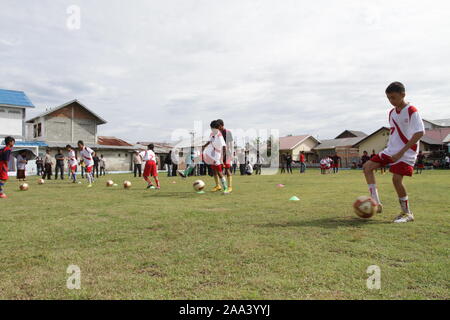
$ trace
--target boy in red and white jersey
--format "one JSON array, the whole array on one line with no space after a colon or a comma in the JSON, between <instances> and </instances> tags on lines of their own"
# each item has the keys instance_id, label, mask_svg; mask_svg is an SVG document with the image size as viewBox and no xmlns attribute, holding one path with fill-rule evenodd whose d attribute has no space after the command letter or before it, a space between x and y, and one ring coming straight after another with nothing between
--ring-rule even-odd
<instances>
[{"instance_id":1,"label":"boy in red and white jersey","mask_svg":"<svg viewBox=\"0 0 450 320\"><path fill-rule=\"evenodd\" d=\"M5 147L1 149L0 150L0 199L4 199L8 197L4 193L4 189L3 189L6 183L9 178L8 171L10 158L12 150L12 149L15 143L15 139L9 136L5 138Z\"/></svg>"},{"instance_id":2,"label":"boy in red and white jersey","mask_svg":"<svg viewBox=\"0 0 450 320\"><path fill-rule=\"evenodd\" d=\"M78 162L76 156L75 150L69 145L67 145L66 148L68 152L68 158L67 156L69 168L71 177L73 181L73 183L76 183L76 174Z\"/></svg>"},{"instance_id":3,"label":"boy in red and white jersey","mask_svg":"<svg viewBox=\"0 0 450 320\"><path fill-rule=\"evenodd\" d=\"M92 172L94 164L94 162L93 157L95 152L90 148L84 145L84 142L80 140L79 142L78 140L78 145L80 152L80 156L82 159L85 165L85 171L87 179L89 183L88 188L92 187L92 184L94 180Z\"/></svg>"},{"instance_id":4,"label":"boy in red and white jersey","mask_svg":"<svg viewBox=\"0 0 450 320\"><path fill-rule=\"evenodd\" d=\"M414 221L414 217L409 207L407 192L403 184L403 176L412 176L418 152L419 142L425 131L423 122L416 108L405 101L405 89L404 85L398 82L394 82L387 87L386 94L391 104L395 107L389 112L390 134L387 148L378 154L373 156L364 166L364 172L372 198L379 204L378 208L378 212L382 212L382 205L380 201L374 175L374 171L379 168L390 164L390 172L393 173L393 183L398 195L402 213L393 222L400 223Z\"/></svg>"},{"instance_id":5,"label":"boy in red and white jersey","mask_svg":"<svg viewBox=\"0 0 450 320\"><path fill-rule=\"evenodd\" d=\"M139 153L140 157L141 157L145 164L143 176L144 180L148 183L147 188L148 189L155 189L150 179L150 175L154 178L156 186L156 189L160 189L160 185L158 177L157 162L156 154L154 152L154 146L155 145L152 144L148 145L148 150L143 151Z\"/></svg>"},{"instance_id":6,"label":"boy in red and white jersey","mask_svg":"<svg viewBox=\"0 0 450 320\"><path fill-rule=\"evenodd\" d=\"M221 191L223 186L224 194L229 194L227 182L223 174L223 148L227 146L220 130L220 125L216 119L210 123L211 131L210 140L206 146L203 153L205 162L211 166L216 184L216 185L212 190L212 192L216 192ZM220 187L219 180L222 185Z\"/></svg>"}]
</instances>

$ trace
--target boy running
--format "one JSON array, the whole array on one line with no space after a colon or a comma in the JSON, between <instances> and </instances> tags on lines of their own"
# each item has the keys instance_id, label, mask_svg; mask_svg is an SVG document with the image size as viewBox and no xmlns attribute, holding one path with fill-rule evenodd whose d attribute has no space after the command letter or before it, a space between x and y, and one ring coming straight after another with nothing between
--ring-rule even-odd
<instances>
[{"instance_id":1,"label":"boy running","mask_svg":"<svg viewBox=\"0 0 450 320\"><path fill-rule=\"evenodd\" d=\"M7 197L5 193L4 192L4 187L6 183L9 178L8 173L8 166L10 159L12 149L15 143L15 138L9 136L5 138L5 147L2 149L0 149L0 199L6 199Z\"/></svg>"},{"instance_id":2,"label":"boy running","mask_svg":"<svg viewBox=\"0 0 450 320\"><path fill-rule=\"evenodd\" d=\"M80 140L79 142L78 140L78 145L80 152L80 157L82 158L85 165L85 169L86 177L89 183L88 188L91 188L94 180L93 173L93 169L94 163L93 159L94 151L90 148L84 145L84 142Z\"/></svg>"},{"instance_id":3,"label":"boy running","mask_svg":"<svg viewBox=\"0 0 450 320\"><path fill-rule=\"evenodd\" d=\"M67 145L66 148L68 152L68 161L70 173L70 177L72 178L74 184L75 183L77 182L76 176L76 172L78 163L76 156L75 150L69 145Z\"/></svg>"},{"instance_id":4,"label":"boy running","mask_svg":"<svg viewBox=\"0 0 450 320\"><path fill-rule=\"evenodd\" d=\"M389 120L391 131L387 148L375 156L364 165L364 172L371 196L378 204L378 213L381 213L383 208L378 193L376 185L374 171L378 168L391 164L390 170L393 174L393 183L399 198L400 205L402 212L394 221L396 223L402 223L414 221L413 213L410 211L407 192L403 184L403 176L412 176L413 172L413 167L417 157L418 143L425 131L423 122L416 108L405 101L405 86L399 82L394 82L387 87L386 94L390 102L394 107L389 114Z\"/></svg>"},{"instance_id":5,"label":"boy running","mask_svg":"<svg viewBox=\"0 0 450 320\"><path fill-rule=\"evenodd\" d=\"M156 185L156 189L160 190L160 185L158 177L157 163L156 156L153 150L154 150L154 146L153 144L149 144L148 146L148 150L143 151L139 154L144 162L145 164L143 176L144 180L148 183L147 188L148 189L155 189L150 179L150 175L154 178Z\"/></svg>"}]
</instances>

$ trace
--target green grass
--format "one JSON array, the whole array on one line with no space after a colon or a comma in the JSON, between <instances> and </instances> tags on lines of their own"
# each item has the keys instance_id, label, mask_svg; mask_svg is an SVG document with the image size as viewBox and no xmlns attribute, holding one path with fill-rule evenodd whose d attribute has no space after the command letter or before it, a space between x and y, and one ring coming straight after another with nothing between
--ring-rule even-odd
<instances>
[{"instance_id":1,"label":"green grass","mask_svg":"<svg viewBox=\"0 0 450 320\"><path fill-rule=\"evenodd\" d=\"M305 174L240 177L234 177L234 192L231 196L209 193L197 195L191 188L194 178L186 179L161 177L163 190L144 190L144 183L127 175L108 176L120 184L115 188L105 188L105 178L100 179L91 190L82 185L51 181L41 186L37 185L35 176L29 179L30 191L20 192L14 177L7 185L8 199L0 203L0 298L5 299L449 299L449 253L450 171L426 171L423 175L405 179L417 222L399 225L390 222L400 212L389 174L377 176L381 197L385 205L385 213L370 220L359 219L353 214L351 204L357 196L368 194L361 171L343 171L338 175L321 176L315 169ZM368 290L366 286L366 268L377 264L381 269L381 290ZM81 267L81 290L66 289L67 268L71 263ZM119 186L125 178L133 182L132 190L125 190ZM212 186L212 178L203 177L209 191ZM293 194L301 198L298 202L287 201ZM276 188L279 183L285 184L286 188Z\"/></svg>"}]
</instances>

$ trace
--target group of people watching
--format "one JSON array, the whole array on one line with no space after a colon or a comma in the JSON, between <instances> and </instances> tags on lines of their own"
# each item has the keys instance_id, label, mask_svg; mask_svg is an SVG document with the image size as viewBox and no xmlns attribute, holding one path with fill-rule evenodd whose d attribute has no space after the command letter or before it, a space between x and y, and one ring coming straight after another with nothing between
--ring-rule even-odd
<instances>
[{"instance_id":1,"label":"group of people watching","mask_svg":"<svg viewBox=\"0 0 450 320\"><path fill-rule=\"evenodd\" d=\"M37 173L38 176L42 176L42 178L47 180L51 180L53 175L53 166L54 168L54 175L56 181L59 176L61 180L64 180L64 172L67 167L67 174L70 178L71 173L70 168L68 164L68 160L64 154L63 154L61 149L57 149L57 152L55 156L50 155L50 149L47 149L45 156L41 157L39 155L36 159ZM93 169L93 173L98 179L98 177L106 174L106 162L104 156L100 154L100 158L96 152L93 157L94 165ZM81 170L81 175L84 179L85 169L85 165L83 160L81 159L79 163ZM67 166L64 165L67 159Z\"/></svg>"}]
</instances>

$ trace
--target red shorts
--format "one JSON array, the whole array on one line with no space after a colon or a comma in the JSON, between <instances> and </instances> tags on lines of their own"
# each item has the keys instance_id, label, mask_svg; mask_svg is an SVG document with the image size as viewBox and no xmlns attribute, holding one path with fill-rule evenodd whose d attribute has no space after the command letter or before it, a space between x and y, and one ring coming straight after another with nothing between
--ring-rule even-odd
<instances>
[{"instance_id":1,"label":"red shorts","mask_svg":"<svg viewBox=\"0 0 450 320\"><path fill-rule=\"evenodd\" d=\"M0 168L0 180L4 180L5 181L9 179L8 172L7 170L2 170L4 169Z\"/></svg>"},{"instance_id":2,"label":"red shorts","mask_svg":"<svg viewBox=\"0 0 450 320\"><path fill-rule=\"evenodd\" d=\"M404 176L413 176L414 167L404 162L400 162L390 166L390 172L394 174L398 174ZM370 159L373 162L378 163L383 167L393 163L393 161L391 157L382 153L381 153L374 156Z\"/></svg>"},{"instance_id":3,"label":"red shorts","mask_svg":"<svg viewBox=\"0 0 450 320\"><path fill-rule=\"evenodd\" d=\"M217 172L221 172L223 171L223 167L225 167L221 164L219 165L211 165L212 170Z\"/></svg>"},{"instance_id":4,"label":"red shorts","mask_svg":"<svg viewBox=\"0 0 450 320\"><path fill-rule=\"evenodd\" d=\"M423 164L419 164L418 163L417 168L422 169L426 168L425 167L425 165Z\"/></svg>"},{"instance_id":5,"label":"red shorts","mask_svg":"<svg viewBox=\"0 0 450 320\"><path fill-rule=\"evenodd\" d=\"M87 173L92 173L93 168L93 164L92 166L86 167L85 170Z\"/></svg>"},{"instance_id":6,"label":"red shorts","mask_svg":"<svg viewBox=\"0 0 450 320\"><path fill-rule=\"evenodd\" d=\"M77 168L77 165L72 166L70 168L71 172L76 172Z\"/></svg>"},{"instance_id":7,"label":"red shorts","mask_svg":"<svg viewBox=\"0 0 450 320\"><path fill-rule=\"evenodd\" d=\"M324 170L327 169L327 165L322 164L321 163L320 168Z\"/></svg>"},{"instance_id":8,"label":"red shorts","mask_svg":"<svg viewBox=\"0 0 450 320\"><path fill-rule=\"evenodd\" d=\"M143 177L148 177L152 176L153 177L157 177L158 175L157 165L155 161L148 161L145 163L144 174L143 172Z\"/></svg>"},{"instance_id":9,"label":"red shorts","mask_svg":"<svg viewBox=\"0 0 450 320\"><path fill-rule=\"evenodd\" d=\"M339 164L334 164L333 163L332 168L339 168Z\"/></svg>"}]
</instances>

